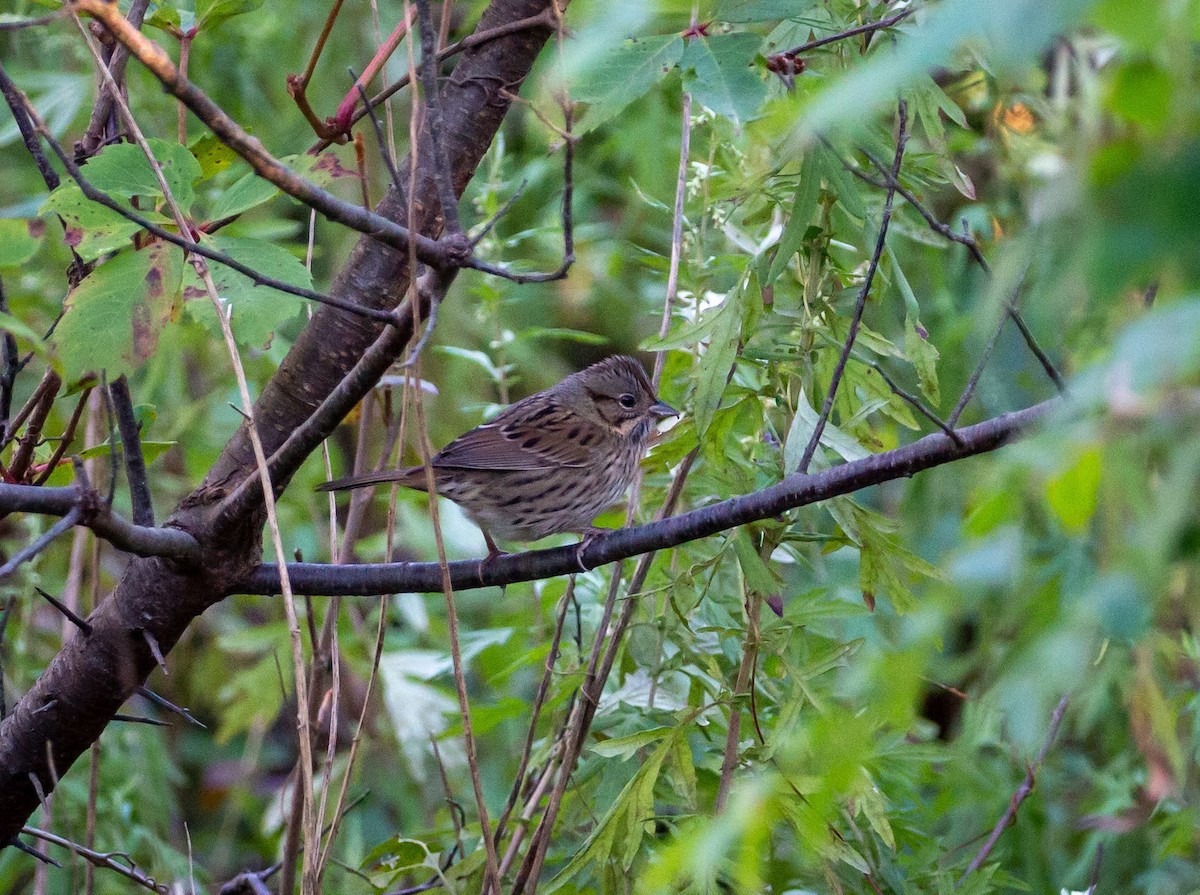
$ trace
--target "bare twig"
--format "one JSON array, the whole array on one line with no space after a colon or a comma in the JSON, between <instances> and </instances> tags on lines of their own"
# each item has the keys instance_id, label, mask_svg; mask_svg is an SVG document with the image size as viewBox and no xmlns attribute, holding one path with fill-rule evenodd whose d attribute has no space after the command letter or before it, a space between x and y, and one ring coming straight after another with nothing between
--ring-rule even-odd
<instances>
[{"instance_id":1,"label":"bare twig","mask_svg":"<svg viewBox=\"0 0 1200 895\"><path fill-rule=\"evenodd\" d=\"M39 486L45 483L52 475L73 443L75 433L92 391L90 386L81 391L74 410L62 435L58 440L53 454L45 464L40 474L33 483Z\"/></svg>"},{"instance_id":2,"label":"bare twig","mask_svg":"<svg viewBox=\"0 0 1200 895\"><path fill-rule=\"evenodd\" d=\"M330 35L343 4L344 0L335 0L319 35L304 72L300 75L288 75L286 79L287 89L306 119L319 134L324 125L316 115L307 99L306 90L312 78L318 60Z\"/></svg>"},{"instance_id":3,"label":"bare twig","mask_svg":"<svg viewBox=\"0 0 1200 895\"><path fill-rule=\"evenodd\" d=\"M862 152L880 172L884 181L879 182L852 166L846 165L849 171L868 183L897 192L917 210L930 228L947 239L958 243L967 248L973 260L987 273L991 269L976 240L968 232L960 233L937 219L927 207L910 191L899 182L898 172L889 170L865 148ZM1015 304L1011 303L1006 312L1017 326L1028 347L1060 393L1065 394L1066 384L1058 370L1032 334Z\"/></svg>"},{"instance_id":4,"label":"bare twig","mask_svg":"<svg viewBox=\"0 0 1200 895\"><path fill-rule=\"evenodd\" d=\"M76 145L76 158L80 160L94 154L114 136L116 128L109 130L109 123L115 121L113 98L106 87L101 87L83 138ZM129 53L124 46L117 44L110 48L106 48L105 61L114 81L123 88L124 75ZM127 18L133 28L140 29L149 5L149 0L132 0Z\"/></svg>"},{"instance_id":5,"label":"bare twig","mask_svg":"<svg viewBox=\"0 0 1200 895\"><path fill-rule=\"evenodd\" d=\"M167 885L159 883L151 877L139 870L129 855L123 852L99 852L59 836L53 833L25 825L21 833L67 849L97 867L111 870L142 887L154 892L163 893L171 891ZM116 860L121 859L126 863Z\"/></svg>"},{"instance_id":6,"label":"bare twig","mask_svg":"<svg viewBox=\"0 0 1200 895\"><path fill-rule=\"evenodd\" d=\"M159 80L170 94L184 103L221 141L245 160L258 175L331 220L368 235L396 248L406 248L411 242L420 260L443 267L463 260L435 239L416 233L386 218L338 198L291 170L267 151L260 141L235 123L210 97L183 76L162 49L131 26L115 5L105 0L76 0L72 8L95 18Z\"/></svg>"},{"instance_id":7,"label":"bare twig","mask_svg":"<svg viewBox=\"0 0 1200 895\"><path fill-rule=\"evenodd\" d=\"M29 106L28 101L0 65L0 92L4 96L20 132L25 148L30 154L47 188L52 191L59 185L60 179L58 174L50 164L37 139L34 125L26 111Z\"/></svg>"},{"instance_id":8,"label":"bare twig","mask_svg":"<svg viewBox=\"0 0 1200 895\"><path fill-rule=\"evenodd\" d=\"M558 656L567 610L574 600L576 576L571 575L561 600L549 651L546 658L542 677L531 708L529 726L516 771L513 777L513 785L507 803L498 820L495 835L498 848L506 824L517 802L532 752L540 713L548 694Z\"/></svg>"},{"instance_id":9,"label":"bare twig","mask_svg":"<svg viewBox=\"0 0 1200 895\"><path fill-rule=\"evenodd\" d=\"M561 215L564 246L563 258L558 268L550 272L538 273L517 273L496 265L472 257L463 265L472 269L498 276L518 284L551 282L564 278L575 261L573 227L573 167L575 139L572 133L574 109L572 102L564 98L562 102L564 118L564 180Z\"/></svg>"},{"instance_id":10,"label":"bare twig","mask_svg":"<svg viewBox=\"0 0 1200 895\"><path fill-rule=\"evenodd\" d=\"M577 572L580 559L587 569L705 537L737 526L773 517L796 508L994 450L1020 437L1061 404L1058 398L957 430L960 444L939 431L907 445L807 475L795 474L763 490L718 502L656 523L620 529L593 539L581 550L572 546L498 556L483 568L477 559L449 563L451 581L456 591L485 586L497 586ZM388 563L338 566L294 562L288 566L294 593L360 595L406 592L437 592L441 589L439 565L435 563ZM235 593L277 594L280 586L276 568L262 565L230 589Z\"/></svg>"},{"instance_id":11,"label":"bare twig","mask_svg":"<svg viewBox=\"0 0 1200 895\"><path fill-rule=\"evenodd\" d=\"M207 726L192 715L188 709L177 705L158 694L143 685L137 688L135 692L155 704L171 712L178 714L190 723L202 729L207 729Z\"/></svg>"},{"instance_id":12,"label":"bare twig","mask_svg":"<svg viewBox=\"0 0 1200 895\"><path fill-rule=\"evenodd\" d=\"M19 482L25 479L34 455L34 451L41 439L42 430L56 399L62 381L60 376L51 368L47 368L44 377L26 405L28 412L23 408L4 439L6 443L16 435L16 428L27 416L28 422L24 434L17 438L17 448L9 468L9 472L12 479Z\"/></svg>"},{"instance_id":13,"label":"bare twig","mask_svg":"<svg viewBox=\"0 0 1200 895\"><path fill-rule=\"evenodd\" d=\"M180 529L165 527L148 528L134 525L105 506L99 495L85 488L69 487L52 488L27 485L0 484L0 512L24 512L63 517L78 508L82 510L78 521L121 550L140 556L158 556L192 564L199 562L201 551L198 543L192 535Z\"/></svg>"},{"instance_id":14,"label":"bare twig","mask_svg":"<svg viewBox=\"0 0 1200 895\"><path fill-rule=\"evenodd\" d=\"M1070 698L1069 693L1062 696L1052 714L1045 738L1033 763L1028 766L1025 776L1001 818L996 823L986 841L957 882L956 887L961 886L967 876L981 867L992 851L1005 829L1014 822L1018 811L1023 802L1030 794L1035 786L1036 776L1057 736Z\"/></svg>"},{"instance_id":15,"label":"bare twig","mask_svg":"<svg viewBox=\"0 0 1200 895\"><path fill-rule=\"evenodd\" d=\"M375 111L374 106L361 82L355 74L353 69L349 69L350 75L355 81L355 85L373 126L381 156L389 173L393 188L402 191L402 182L393 157L388 147L382 125Z\"/></svg>"},{"instance_id":16,"label":"bare twig","mask_svg":"<svg viewBox=\"0 0 1200 895\"><path fill-rule=\"evenodd\" d=\"M799 473L806 473L816 450L831 413L841 379L853 348L868 297L882 254L892 213L895 190L889 186L885 201L875 248L860 290L843 348L833 372L823 405L813 432L806 446L798 467ZM907 125L907 103L902 99L898 104L898 120L896 149L891 169L893 180L897 176L901 165L908 136Z\"/></svg>"},{"instance_id":17,"label":"bare twig","mask_svg":"<svg viewBox=\"0 0 1200 895\"><path fill-rule=\"evenodd\" d=\"M916 9L911 7L901 12L883 19L861 25L821 38L813 40L785 51L782 55L797 56L809 52L814 49L850 38L860 34L869 33L882 29L892 27L913 13Z\"/></svg>"},{"instance_id":18,"label":"bare twig","mask_svg":"<svg viewBox=\"0 0 1200 895\"><path fill-rule=\"evenodd\" d=\"M61 601L56 598L40 587L35 586L35 591L40 595L48 602L80 631L85 635L90 634L91 630L91 625Z\"/></svg>"},{"instance_id":19,"label":"bare twig","mask_svg":"<svg viewBox=\"0 0 1200 895\"><path fill-rule=\"evenodd\" d=\"M0 569L0 581L12 574L19 566L35 557L61 535L72 528L80 520L82 513L78 507L74 507L64 517L53 524L49 529L27 546L11 557Z\"/></svg>"},{"instance_id":20,"label":"bare twig","mask_svg":"<svg viewBox=\"0 0 1200 895\"><path fill-rule=\"evenodd\" d=\"M126 376L121 376L109 386L121 441L132 506L132 515L135 525L154 526L154 514L144 455L141 447L139 429L134 413Z\"/></svg>"}]
</instances>

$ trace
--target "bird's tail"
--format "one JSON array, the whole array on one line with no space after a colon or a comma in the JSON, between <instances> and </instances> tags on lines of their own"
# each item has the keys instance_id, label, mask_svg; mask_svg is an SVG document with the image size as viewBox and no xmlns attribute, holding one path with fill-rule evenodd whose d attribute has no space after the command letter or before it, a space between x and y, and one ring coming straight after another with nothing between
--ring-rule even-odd
<instances>
[{"instance_id":1,"label":"bird's tail","mask_svg":"<svg viewBox=\"0 0 1200 895\"><path fill-rule=\"evenodd\" d=\"M405 487L425 490L425 480L423 467L417 466L400 469L384 470L360 474L330 481L317 486L314 490L321 492L351 490L381 484L396 482Z\"/></svg>"}]
</instances>

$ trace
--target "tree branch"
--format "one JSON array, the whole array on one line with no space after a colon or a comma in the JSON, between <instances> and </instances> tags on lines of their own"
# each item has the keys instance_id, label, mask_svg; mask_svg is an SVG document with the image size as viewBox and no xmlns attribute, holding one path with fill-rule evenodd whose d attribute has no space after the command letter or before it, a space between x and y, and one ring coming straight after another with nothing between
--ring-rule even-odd
<instances>
[{"instance_id":1,"label":"tree branch","mask_svg":"<svg viewBox=\"0 0 1200 895\"><path fill-rule=\"evenodd\" d=\"M0 484L0 513L22 512L62 517L79 508L83 513L78 522L119 549L137 556L173 559L186 564L197 564L200 560L200 545L192 535L178 528L138 526L113 512L95 491L81 491L75 487L41 487L28 485Z\"/></svg>"},{"instance_id":2,"label":"tree branch","mask_svg":"<svg viewBox=\"0 0 1200 895\"><path fill-rule=\"evenodd\" d=\"M655 550L669 548L833 497L997 449L1022 435L1061 401L1054 399L958 430L960 444L939 432L908 445L809 475L796 473L768 488L645 525L622 529L595 538L581 550L571 546L499 556L486 563L472 560L449 563L454 590L498 586L578 572L577 557L588 569ZM297 563L288 565L289 577L295 594L326 595L377 595L400 592L441 592L438 563L398 563L347 565ZM264 565L233 586L231 593L276 594L279 586L278 569Z\"/></svg>"},{"instance_id":3,"label":"tree branch","mask_svg":"<svg viewBox=\"0 0 1200 895\"><path fill-rule=\"evenodd\" d=\"M434 238L410 231L405 227L381 215L340 199L290 169L269 153L259 140L246 132L205 93L187 79L158 45L144 36L123 17L116 5L106 0L75 0L75 8L90 15L102 23L117 41L126 47L162 84L166 91L183 103L225 144L250 165L256 174L333 221L370 236L396 248L407 248L411 240L421 261L439 266L451 265L460 260Z\"/></svg>"},{"instance_id":4,"label":"tree branch","mask_svg":"<svg viewBox=\"0 0 1200 895\"><path fill-rule=\"evenodd\" d=\"M130 561L115 589L89 615L90 636L70 638L0 725L0 842L10 842L40 802L30 779L39 779L45 792L90 747L129 696L157 665L142 632L151 633L163 653L169 652L195 618L248 577L261 559L262 499L248 501L238 514L219 513L221 501L256 469L248 433L243 425L232 437L202 483L171 515L164 529L151 529L159 537L183 536L197 544L204 563L187 566L155 557ZM266 455L275 453L338 386L384 329L384 325L338 309L320 306L266 386L253 412ZM442 92L448 154L456 193L461 194L493 140L510 104L500 91L520 86L553 29L532 27L476 47L464 54ZM395 308L409 287L409 254L370 236L361 237L329 291L356 304L384 309ZM428 165L418 165L410 197L391 189L376 207L381 220L408 220L411 197L413 228L432 241L439 232L436 192ZM551 0L492 0L480 19L476 32L481 33L543 12ZM106 15L117 7L97 0L84 0L77 8L89 6ZM375 384L365 380L359 384L359 398ZM132 38L162 53L138 33ZM426 134L419 158L428 161ZM398 309L412 319L411 307ZM291 471L304 459L301 451Z\"/></svg>"}]
</instances>

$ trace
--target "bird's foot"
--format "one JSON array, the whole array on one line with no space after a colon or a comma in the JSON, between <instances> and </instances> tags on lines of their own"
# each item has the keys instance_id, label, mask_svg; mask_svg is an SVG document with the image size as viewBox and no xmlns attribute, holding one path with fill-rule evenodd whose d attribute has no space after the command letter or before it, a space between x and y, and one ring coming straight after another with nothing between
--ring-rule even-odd
<instances>
[{"instance_id":1,"label":"bird's foot","mask_svg":"<svg viewBox=\"0 0 1200 895\"><path fill-rule=\"evenodd\" d=\"M480 561L478 569L478 575L481 583L485 572L495 560L508 554L497 546L491 535L484 530L483 534L488 550L488 555Z\"/></svg>"},{"instance_id":2,"label":"bird's foot","mask_svg":"<svg viewBox=\"0 0 1200 895\"><path fill-rule=\"evenodd\" d=\"M583 554L587 547L598 537L610 533L615 530L594 526L590 526L580 532L581 538L575 549L575 559L580 572L586 572L591 569L583 562Z\"/></svg>"}]
</instances>

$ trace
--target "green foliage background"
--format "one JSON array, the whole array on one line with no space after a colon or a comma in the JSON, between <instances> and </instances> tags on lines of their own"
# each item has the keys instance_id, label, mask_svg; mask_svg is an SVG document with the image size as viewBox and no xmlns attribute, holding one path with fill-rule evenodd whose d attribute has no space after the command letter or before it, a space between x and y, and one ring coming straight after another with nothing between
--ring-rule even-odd
<instances>
[{"instance_id":1,"label":"green foliage background","mask_svg":"<svg viewBox=\"0 0 1200 895\"><path fill-rule=\"evenodd\" d=\"M1041 748L1055 704L1070 693L1065 722L1012 829L958 892L1084 890L1164 894L1200 891L1198 585L1200 135L1196 0L923 3L898 29L813 50L791 91L765 67L767 55L896 11L842 0L716 0L697 9L707 34L688 41L689 3L580 0L568 9L569 38L549 48L521 93L554 121L563 84L582 105L575 177L578 259L567 281L530 287L464 273L447 299L425 369L432 441L439 446L503 405L611 352L667 349L663 398L688 412L647 459L642 517L660 506L673 465L699 443L701 456L683 494L690 508L766 486L793 471L823 398L877 232L885 192L853 178L842 162L893 157L898 96L907 102L911 137L899 180L947 224L975 235L995 270L989 277L899 199L861 335L813 469L893 447L931 429L870 367L872 361L947 416L1015 290L1035 335L1068 376L1070 398L1038 436L1006 449L673 550L657 559L558 825L543 891L950 892ZM44 356L74 379L99 366L129 372L148 440L173 444L150 468L159 516L195 486L237 424L234 382L206 300L191 297L177 251L158 247L172 288L157 298L135 288L154 258L67 186L48 197L8 118L0 119L0 268L21 349L39 352L18 385L18 402L34 388ZM171 675L152 684L206 720L210 730L112 725L99 743L98 844L130 852L159 879L185 879L218 880L274 860L282 831L280 798L294 755L286 626L275 601L235 596L209 612L169 657ZM482 854L458 737L443 604L437 596L402 595L390 602L381 685L349 791L367 796L347 817L328 891L371 892L423 882L457 839L428 738L437 735L453 792L468 816L450 882L477 887ZM564 581L459 594L485 788L493 816L507 797ZM327 5L271 0L204 26L192 45L191 75L278 156L303 153L314 138L285 92L284 73L302 69ZM258 185L190 119L187 152L175 138L175 106L134 62L129 94L140 123L176 159L198 220L245 212L218 237L227 251L282 278L305 282L306 210ZM525 185L482 253L549 270L560 253L561 141L522 107L515 108L462 202L467 222L480 223ZM94 91L90 60L70 23L0 36L5 67L68 144L84 127ZM64 544L2 586L16 600L4 644L4 684L10 705L51 659L63 635L61 622L32 600L32 583L61 590L70 553ZM248 288L229 273L224 283L253 383L262 387L304 322L299 299ZM543 762L593 639L611 569L582 574L533 759ZM1044 400L1054 391L1012 326L1005 326L965 422ZM338 24L309 95L321 115L331 113L376 43L368 10L355 7ZM667 340L653 339L664 296L683 90L694 96L680 297ZM329 558L321 457L313 456L280 505L286 544L310 559ZM378 600L346 599L339 622L344 682L366 679ZM85 171L116 196L155 197L123 146L109 147ZM400 494L397 540L405 557L435 556L423 497ZM81 839L88 775L81 765L64 778L54 802L54 828ZM87 235L85 258L109 258L67 299L63 234L54 210ZM347 256L353 235L318 221L311 281L322 289ZM713 811L731 710L742 712L738 767L727 811ZM454 558L481 555L478 533L445 504L446 536ZM0 855L0 890L26 891L31 860L9 848ZM750 630L757 633L753 701L731 697ZM148 347L117 324L146 302L158 324ZM47 523L9 516L2 531L10 553ZM383 556L382 498L356 555ZM354 455L353 425L333 445L335 472ZM78 890L81 869L51 872L51 892ZM473 27L483 4L455 4L456 29ZM358 183L333 169L329 188L353 200ZM120 573L120 558L105 550L101 594ZM62 397L46 431L59 432L75 404ZM409 110L403 94L394 111L401 153ZM368 144L373 199L387 178ZM783 616L756 611L767 594L782 595ZM49 343L40 340L67 300L69 309ZM98 891L126 890L101 873ZM401 11L382 7L385 33Z\"/></svg>"}]
</instances>

